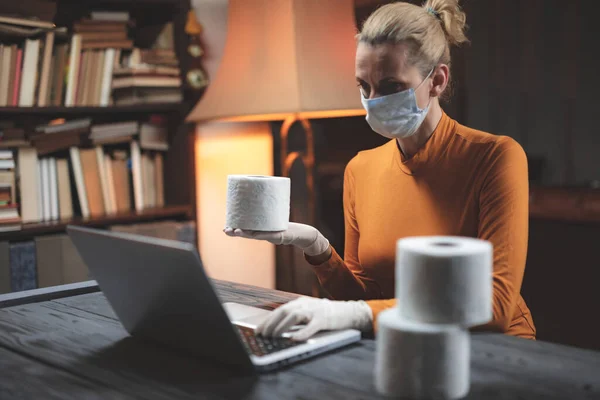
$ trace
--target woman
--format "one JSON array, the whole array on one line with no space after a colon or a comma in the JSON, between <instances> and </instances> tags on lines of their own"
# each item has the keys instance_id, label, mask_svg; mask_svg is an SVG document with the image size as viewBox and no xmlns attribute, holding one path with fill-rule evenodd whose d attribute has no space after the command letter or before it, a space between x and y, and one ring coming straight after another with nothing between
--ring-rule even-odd
<instances>
[{"instance_id":1,"label":"woman","mask_svg":"<svg viewBox=\"0 0 600 400\"><path fill-rule=\"evenodd\" d=\"M382 6L368 18L359 34L356 58L356 76L368 122L374 131L392 140L380 147L360 153L348 163L344 177L345 255L343 260L314 227L292 223L287 231L265 233L226 229L225 234L299 246L314 269L324 289L336 300L301 298L279 308L257 331L265 335L279 335L295 324L306 322L307 326L292 336L303 341L321 329L357 328L366 331L372 329L381 310L395 305L394 294L395 246L397 239L408 236L451 235L475 237L490 241L494 249L493 284L493 318L490 323L480 328L526 338L535 339L535 329L530 312L520 294L526 259L528 234L528 178L526 157L520 145L509 137L492 135L460 125L445 114L438 102L448 88L450 77L450 46L465 42L465 14L459 9L458 0L428 0L423 7L401 2Z\"/></svg>"}]
</instances>

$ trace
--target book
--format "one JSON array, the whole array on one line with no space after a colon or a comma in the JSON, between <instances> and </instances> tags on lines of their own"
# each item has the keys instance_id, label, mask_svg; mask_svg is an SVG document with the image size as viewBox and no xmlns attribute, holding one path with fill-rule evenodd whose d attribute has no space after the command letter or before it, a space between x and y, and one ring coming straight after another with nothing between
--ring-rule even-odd
<instances>
[{"instance_id":1,"label":"book","mask_svg":"<svg viewBox=\"0 0 600 400\"><path fill-rule=\"evenodd\" d=\"M33 145L37 151L39 155L46 155L65 150L71 147L80 147L88 143L85 138L90 129L87 128L77 128L58 133L46 134L40 134L33 136L31 140Z\"/></svg>"},{"instance_id":2,"label":"book","mask_svg":"<svg viewBox=\"0 0 600 400\"><path fill-rule=\"evenodd\" d=\"M155 179L155 188L156 194L155 207L164 207L165 203L164 196L164 174L163 157L163 153L158 152L154 155Z\"/></svg>"},{"instance_id":3,"label":"book","mask_svg":"<svg viewBox=\"0 0 600 400\"><path fill-rule=\"evenodd\" d=\"M17 203L16 190L16 185L15 172L12 170L8 170L4 171L0 171L0 187L4 187L9 189L10 191L11 203Z\"/></svg>"},{"instance_id":4,"label":"book","mask_svg":"<svg viewBox=\"0 0 600 400\"><path fill-rule=\"evenodd\" d=\"M0 169L11 169L15 168L15 165L14 160L10 159L11 160L0 160Z\"/></svg>"},{"instance_id":5,"label":"book","mask_svg":"<svg viewBox=\"0 0 600 400\"><path fill-rule=\"evenodd\" d=\"M71 41L68 72L66 95L65 102L65 106L70 107L75 106L75 102L77 91L77 82L79 75L79 68L81 56L81 36L77 34L73 34Z\"/></svg>"},{"instance_id":6,"label":"book","mask_svg":"<svg viewBox=\"0 0 600 400\"><path fill-rule=\"evenodd\" d=\"M181 87L181 79L178 77L152 76L127 76L125 77L113 77L112 84L112 88L115 89L130 87Z\"/></svg>"},{"instance_id":7,"label":"book","mask_svg":"<svg viewBox=\"0 0 600 400\"><path fill-rule=\"evenodd\" d=\"M148 123L143 123L140 127L140 148L147 150L153 150L164 151L168 150L168 132L166 127L159 125Z\"/></svg>"},{"instance_id":8,"label":"book","mask_svg":"<svg viewBox=\"0 0 600 400\"><path fill-rule=\"evenodd\" d=\"M49 103L54 106L59 106L63 104L65 76L65 70L67 62L68 48L68 44L56 45L56 51L53 59L52 78Z\"/></svg>"},{"instance_id":9,"label":"book","mask_svg":"<svg viewBox=\"0 0 600 400\"><path fill-rule=\"evenodd\" d=\"M78 147L72 147L69 149L70 153L70 160L72 172L77 194L78 203L82 217L85 218L89 218L90 214L87 197L83 174L83 171L80 156L80 152Z\"/></svg>"},{"instance_id":10,"label":"book","mask_svg":"<svg viewBox=\"0 0 600 400\"><path fill-rule=\"evenodd\" d=\"M17 45L11 45L11 53L10 68L8 76L9 77L9 81L6 96L6 106L14 106L13 99L13 95L15 88L15 83L17 71L18 55L20 50Z\"/></svg>"},{"instance_id":11,"label":"book","mask_svg":"<svg viewBox=\"0 0 600 400\"><path fill-rule=\"evenodd\" d=\"M69 174L68 163L67 159L57 159L57 173L58 193L59 215L60 220L70 220L73 216L73 209L71 185Z\"/></svg>"},{"instance_id":12,"label":"book","mask_svg":"<svg viewBox=\"0 0 600 400\"><path fill-rule=\"evenodd\" d=\"M140 64L135 66L129 67L122 67L114 70L113 73L114 76L126 76L130 75L149 76L174 76L179 77L181 72L179 67L174 67L156 65Z\"/></svg>"},{"instance_id":13,"label":"book","mask_svg":"<svg viewBox=\"0 0 600 400\"><path fill-rule=\"evenodd\" d=\"M20 26L27 27L31 27L47 29L53 29L56 27L54 23L31 18L22 18L12 17L4 15L0 15L0 23L4 24Z\"/></svg>"},{"instance_id":14,"label":"book","mask_svg":"<svg viewBox=\"0 0 600 400\"><path fill-rule=\"evenodd\" d=\"M106 51L99 51L98 55L97 64L97 68L94 77L94 83L92 93L92 97L91 101L94 106L100 106L100 101L104 74Z\"/></svg>"},{"instance_id":15,"label":"book","mask_svg":"<svg viewBox=\"0 0 600 400\"><path fill-rule=\"evenodd\" d=\"M132 87L119 89L113 91L113 99L115 105L151 104L172 103L177 103L183 101L183 96L180 90L176 88L155 88Z\"/></svg>"},{"instance_id":16,"label":"book","mask_svg":"<svg viewBox=\"0 0 600 400\"><path fill-rule=\"evenodd\" d=\"M102 146L95 146L96 158L100 180L101 192L105 213L109 214L113 213L111 205L110 191L109 186L108 177L105 162L105 158Z\"/></svg>"},{"instance_id":17,"label":"book","mask_svg":"<svg viewBox=\"0 0 600 400\"><path fill-rule=\"evenodd\" d=\"M109 213L114 214L118 212L114 178L113 173L112 159L109 154L105 154L104 159L104 165L106 176L109 195L109 199L108 204L109 204L108 211Z\"/></svg>"},{"instance_id":18,"label":"book","mask_svg":"<svg viewBox=\"0 0 600 400\"><path fill-rule=\"evenodd\" d=\"M21 220L18 211L18 205L16 204L9 204L1 206L0 207L0 221L4 222L9 220L11 221L15 221L20 222Z\"/></svg>"},{"instance_id":19,"label":"book","mask_svg":"<svg viewBox=\"0 0 600 400\"><path fill-rule=\"evenodd\" d=\"M124 30L116 30L118 31L99 32L93 31L85 32L81 32L80 34L82 38L83 43L89 42L108 41L116 41L127 40L127 32Z\"/></svg>"},{"instance_id":20,"label":"book","mask_svg":"<svg viewBox=\"0 0 600 400\"><path fill-rule=\"evenodd\" d=\"M130 14L125 11L91 11L90 16L91 20L98 21L113 21L128 22L130 19Z\"/></svg>"},{"instance_id":21,"label":"book","mask_svg":"<svg viewBox=\"0 0 600 400\"><path fill-rule=\"evenodd\" d=\"M133 46L133 41L128 39L123 40L108 40L90 41L86 41L82 43L82 50L97 49L106 49L110 48L121 49L131 49Z\"/></svg>"},{"instance_id":22,"label":"book","mask_svg":"<svg viewBox=\"0 0 600 400\"><path fill-rule=\"evenodd\" d=\"M10 243L9 253L10 263L11 285L11 290L15 292L34 289L37 288L37 279L36 262L35 243L32 241L26 241L22 242Z\"/></svg>"},{"instance_id":23,"label":"book","mask_svg":"<svg viewBox=\"0 0 600 400\"><path fill-rule=\"evenodd\" d=\"M84 100L85 92L88 86L89 80L89 71L91 64L90 60L91 56L91 52L87 51L82 51L80 55L80 62L79 73L77 79L75 99L74 100L75 106L84 106Z\"/></svg>"},{"instance_id":24,"label":"book","mask_svg":"<svg viewBox=\"0 0 600 400\"><path fill-rule=\"evenodd\" d=\"M39 78L39 89L37 103L38 106L46 106L48 102L50 82L50 77L52 61L54 41L55 36L54 32L47 32L45 40L41 74Z\"/></svg>"},{"instance_id":25,"label":"book","mask_svg":"<svg viewBox=\"0 0 600 400\"><path fill-rule=\"evenodd\" d=\"M54 157L48 158L49 169L50 201L50 220L59 220L59 209L58 186L58 182L56 158Z\"/></svg>"},{"instance_id":26,"label":"book","mask_svg":"<svg viewBox=\"0 0 600 400\"><path fill-rule=\"evenodd\" d=\"M115 139L122 137L130 137L139 133L139 125L137 121L128 121L122 122L94 125L91 129L89 137L92 141L101 141Z\"/></svg>"},{"instance_id":27,"label":"book","mask_svg":"<svg viewBox=\"0 0 600 400\"><path fill-rule=\"evenodd\" d=\"M112 79L115 61L116 51L115 49L107 49L105 54L103 71L102 80L100 92L99 106L106 106L110 105L111 97Z\"/></svg>"},{"instance_id":28,"label":"book","mask_svg":"<svg viewBox=\"0 0 600 400\"><path fill-rule=\"evenodd\" d=\"M12 48L8 46L2 45L0 43L0 107L7 106L8 104L9 90L9 86L11 78L10 74L11 70L12 54Z\"/></svg>"},{"instance_id":29,"label":"book","mask_svg":"<svg viewBox=\"0 0 600 400\"><path fill-rule=\"evenodd\" d=\"M35 91L37 79L37 71L40 46L40 39L31 40L27 39L25 43L25 47L23 63L22 77L19 98L19 106L33 106L35 98Z\"/></svg>"},{"instance_id":30,"label":"book","mask_svg":"<svg viewBox=\"0 0 600 400\"><path fill-rule=\"evenodd\" d=\"M47 134L60 133L73 130L88 129L91 125L92 120L89 118L83 118L81 119L77 119L55 124L43 125L37 127L36 130Z\"/></svg>"},{"instance_id":31,"label":"book","mask_svg":"<svg viewBox=\"0 0 600 400\"><path fill-rule=\"evenodd\" d=\"M143 211L144 207L144 202L143 197L144 193L142 173L142 169L141 152L139 144L137 141L132 141L130 145L131 151L131 165L133 186L134 194L134 198L135 210L139 212Z\"/></svg>"},{"instance_id":32,"label":"book","mask_svg":"<svg viewBox=\"0 0 600 400\"><path fill-rule=\"evenodd\" d=\"M150 154L147 152L142 152L141 157L141 168L143 183L143 201L145 210L146 209L155 207L155 175L153 161Z\"/></svg>"},{"instance_id":33,"label":"book","mask_svg":"<svg viewBox=\"0 0 600 400\"><path fill-rule=\"evenodd\" d=\"M36 200L37 204L37 208L39 211L39 221L44 221L44 215L43 206L44 200L43 195L42 178L43 180L42 160L38 158L36 160L36 182L35 180L36 186L36 190L37 196Z\"/></svg>"},{"instance_id":34,"label":"book","mask_svg":"<svg viewBox=\"0 0 600 400\"><path fill-rule=\"evenodd\" d=\"M83 178L90 216L95 217L101 216L105 214L105 208L104 204L99 167L96 156L96 150L91 148L79 149L80 154L81 166L83 174Z\"/></svg>"},{"instance_id":35,"label":"book","mask_svg":"<svg viewBox=\"0 0 600 400\"><path fill-rule=\"evenodd\" d=\"M51 190L50 161L47 157L40 159L41 165L41 174L42 194L43 220L47 221L51 220L52 215L51 206L52 199L51 198Z\"/></svg>"},{"instance_id":36,"label":"book","mask_svg":"<svg viewBox=\"0 0 600 400\"><path fill-rule=\"evenodd\" d=\"M131 175L129 172L127 165L127 156L126 152L120 151L115 151L113 154L113 160L111 161L116 201L116 206L117 212L122 213L127 212L131 210L131 202L130 187L132 186L131 181Z\"/></svg>"},{"instance_id":37,"label":"book","mask_svg":"<svg viewBox=\"0 0 600 400\"><path fill-rule=\"evenodd\" d=\"M15 71L14 85L13 89L12 96L11 106L16 106L19 104L19 100L21 81L22 73L23 53L23 49L18 49L17 53L17 57Z\"/></svg>"}]
</instances>

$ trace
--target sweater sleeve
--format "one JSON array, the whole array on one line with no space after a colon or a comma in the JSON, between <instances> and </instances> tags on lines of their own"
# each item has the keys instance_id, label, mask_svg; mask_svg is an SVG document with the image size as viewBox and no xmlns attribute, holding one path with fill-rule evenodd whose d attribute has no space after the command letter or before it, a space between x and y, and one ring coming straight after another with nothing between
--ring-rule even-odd
<instances>
[{"instance_id":1,"label":"sweater sleeve","mask_svg":"<svg viewBox=\"0 0 600 400\"><path fill-rule=\"evenodd\" d=\"M488 172L482 185L479 200L479 215L478 238L492 242L493 248L493 318L487 325L478 328L503 332L509 329L520 293L525 267L528 242L528 194L529 190L527 161L525 153L519 144L510 138L499 143Z\"/></svg>"},{"instance_id":2,"label":"sweater sleeve","mask_svg":"<svg viewBox=\"0 0 600 400\"><path fill-rule=\"evenodd\" d=\"M378 284L366 274L359 262L358 251L360 235L359 228L355 214L355 193L354 178L351 170L352 160L345 169L344 178L343 199L345 222L345 249L344 260L332 247L332 254L329 260L315 267L316 274L322 286L334 300L350 300L382 298L382 293Z\"/></svg>"}]
</instances>

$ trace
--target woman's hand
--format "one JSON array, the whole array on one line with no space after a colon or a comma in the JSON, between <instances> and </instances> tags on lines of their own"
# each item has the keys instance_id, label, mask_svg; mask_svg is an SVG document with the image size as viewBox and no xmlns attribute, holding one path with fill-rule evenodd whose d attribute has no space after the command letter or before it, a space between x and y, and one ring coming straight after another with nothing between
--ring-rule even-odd
<instances>
[{"instance_id":1,"label":"woman's hand","mask_svg":"<svg viewBox=\"0 0 600 400\"><path fill-rule=\"evenodd\" d=\"M329 248L329 241L315 228L308 225L296 223L289 223L287 231L272 232L252 231L237 229L226 227L223 231L229 236L236 237L240 237L258 240L264 240L277 245L293 245L301 249L308 256L317 256L326 253Z\"/></svg>"},{"instance_id":2,"label":"woman's hand","mask_svg":"<svg viewBox=\"0 0 600 400\"><path fill-rule=\"evenodd\" d=\"M277 308L263 323L256 328L256 333L265 336L280 336L295 325L307 323L306 326L291 334L291 338L298 341L305 341L321 330L356 329L363 331L368 331L372 329L372 312L369 306L363 301L331 301L327 299L322 299L307 297L301 297Z\"/></svg>"}]
</instances>

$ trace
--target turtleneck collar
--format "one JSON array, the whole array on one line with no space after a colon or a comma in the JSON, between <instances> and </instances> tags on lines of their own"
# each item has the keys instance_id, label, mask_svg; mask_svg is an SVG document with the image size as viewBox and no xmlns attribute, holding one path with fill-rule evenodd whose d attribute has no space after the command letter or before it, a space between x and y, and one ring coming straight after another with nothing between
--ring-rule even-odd
<instances>
[{"instance_id":1,"label":"turtleneck collar","mask_svg":"<svg viewBox=\"0 0 600 400\"><path fill-rule=\"evenodd\" d=\"M450 142L454 136L456 124L454 120L449 117L446 113L442 111L442 115L438 124L427 141L410 159L406 159L400 149L396 140L390 141L390 146L394 146L394 161L405 174L414 175L424 166L431 167L446 151Z\"/></svg>"}]
</instances>

